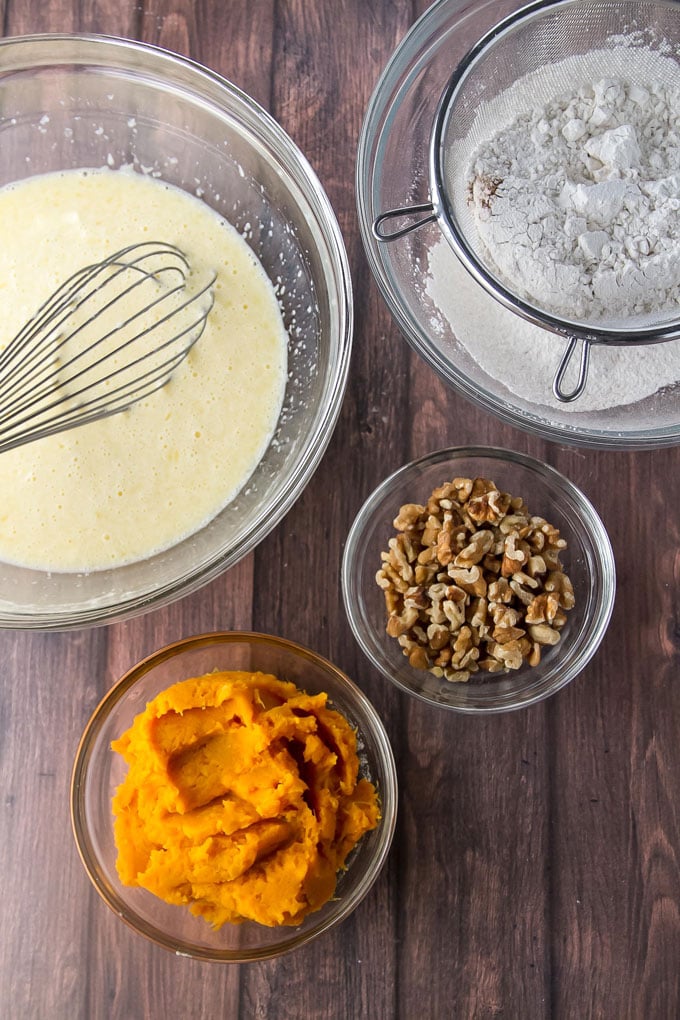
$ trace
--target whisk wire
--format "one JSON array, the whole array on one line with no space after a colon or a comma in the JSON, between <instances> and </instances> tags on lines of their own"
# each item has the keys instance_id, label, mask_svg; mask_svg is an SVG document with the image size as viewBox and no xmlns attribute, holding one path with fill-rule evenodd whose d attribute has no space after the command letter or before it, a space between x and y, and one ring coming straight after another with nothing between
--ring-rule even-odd
<instances>
[{"instance_id":1,"label":"whisk wire","mask_svg":"<svg viewBox=\"0 0 680 1020\"><path fill-rule=\"evenodd\" d=\"M197 288L186 291L190 267L186 256L174 246L157 242L145 242L128 247L71 275L40 307L33 318L23 327L0 356L0 451L120 412L163 387L203 333L214 299L215 274ZM139 305L123 309L124 320L108 322L123 299L136 300L134 292L145 285Z\"/></svg>"},{"instance_id":2,"label":"whisk wire","mask_svg":"<svg viewBox=\"0 0 680 1020\"><path fill-rule=\"evenodd\" d=\"M137 377L134 387L125 382L109 390L106 402L96 396L88 400L82 400L68 413L62 410L51 419L44 417L51 409L61 407L64 399L58 398L41 407L40 424L35 426L42 436L64 430L62 424L77 421L81 424L114 414L149 396L164 386L174 371L184 359L190 348L202 336L206 321L205 311L200 309L196 319L181 331L154 348L155 354L175 344L177 340L198 330L192 337L191 343ZM174 318L179 310L186 309L200 297L208 292L214 281L214 277L195 294L142 334L136 334L113 352L104 355L81 371L70 377L70 383L97 368L113 355L134 344L143 335L148 336L170 319ZM107 385L117 376L126 373L148 359L148 355L144 354L108 374ZM21 405L13 405L13 414L17 415L29 407L29 412L21 418L15 418L14 426L23 425L31 421L30 406L34 404L34 398L30 397ZM101 385L101 378L69 392L69 400L77 400ZM86 413L93 405L97 408L94 412ZM32 430L28 429L24 434L30 435ZM57 427L51 427L55 422L59 423Z\"/></svg>"},{"instance_id":3,"label":"whisk wire","mask_svg":"<svg viewBox=\"0 0 680 1020\"><path fill-rule=\"evenodd\" d=\"M94 320L137 286L152 278L158 279L159 273L172 271L180 273L180 281L174 290L169 290L158 298L159 302L183 287L188 264L183 254L173 246L147 252L127 262L123 261L126 255L137 246L130 246L98 263L81 268L65 281L38 310L31 320L23 327L0 357L0 372L5 360L15 356L29 348L36 337L40 337L40 345L35 348L35 354L42 353L40 364L56 355L59 349L76 336ZM59 332L77 308L83 308L92 298L101 293L103 283L113 282L120 274L132 269L143 274L122 291L116 292L109 302L95 311L92 316L65 336ZM160 255L171 255L180 259L184 269L175 265L162 267L153 274L138 265L143 260ZM15 375L13 388L35 377L29 373L33 361L24 361L23 372ZM123 328L129 321L146 313L150 308L142 307L118 328ZM82 349L76 358L85 356L94 344ZM113 275L105 275L112 266L119 267ZM111 331L106 336L100 337L95 344L101 343L111 335ZM50 329L42 337L40 333L48 324ZM55 336L54 346L50 348L48 340ZM91 289L84 291L84 286L95 283ZM103 277L102 282L97 282L99 277ZM11 388L2 392L11 392Z\"/></svg>"},{"instance_id":4,"label":"whisk wire","mask_svg":"<svg viewBox=\"0 0 680 1020\"><path fill-rule=\"evenodd\" d=\"M60 309L72 309L74 297L78 295L80 303L88 299L101 285L86 294L81 293L83 286L104 274L108 268L114 265L120 267L120 272L137 267L143 260L164 255L171 255L181 262L181 272L184 280L189 270L189 263L182 251L171 244L160 246L155 242L144 242L128 246L100 261L78 269L57 288L43 303L32 317L24 325L4 351L0 353L0 369L9 360L14 357L20 345L25 344ZM139 254L137 258L125 261L127 255L142 248L147 250ZM143 271L146 279L151 275L148 271ZM59 322L53 328L58 328Z\"/></svg>"}]
</instances>

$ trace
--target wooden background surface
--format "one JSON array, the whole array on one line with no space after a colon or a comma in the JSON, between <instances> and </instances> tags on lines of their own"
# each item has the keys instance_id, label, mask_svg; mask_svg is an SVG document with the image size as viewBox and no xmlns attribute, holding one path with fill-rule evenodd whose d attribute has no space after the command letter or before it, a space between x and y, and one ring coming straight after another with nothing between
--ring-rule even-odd
<instances>
[{"instance_id":1,"label":"wooden background surface","mask_svg":"<svg viewBox=\"0 0 680 1020\"><path fill-rule=\"evenodd\" d=\"M386 60L426 3L387 0L3 0L4 32L93 31L136 37L190 55L233 80L269 109L306 153L328 191L346 238L356 288L355 348L348 390L332 445L303 497L252 556L191 598L126 624L67 634L0 632L0 819L0 1016L12 1020L106 1020L235 1018L366 1020L451 1018L673 1020L680 1015L680 719L678 582L680 571L680 449L635 455L591 452L542 443L474 409L443 386L400 338L367 271L355 215L353 176L357 139L368 98ZM384 718L397 757L401 795L397 835L387 866L365 902L336 932L275 962L222 967L178 959L129 932L97 898L77 858L69 826L68 791L72 760L85 720L105 690L139 657L182 635L222 628L255 628L302 641L336 661L363 687ZM452 443L501 444L536 455L563 470L590 496L612 533L620 585L612 623L596 659L568 689L535 708L486 720L461 718L406 698L371 670L354 644L340 603L339 567L344 536L364 497L386 474L411 457Z\"/></svg>"}]
</instances>

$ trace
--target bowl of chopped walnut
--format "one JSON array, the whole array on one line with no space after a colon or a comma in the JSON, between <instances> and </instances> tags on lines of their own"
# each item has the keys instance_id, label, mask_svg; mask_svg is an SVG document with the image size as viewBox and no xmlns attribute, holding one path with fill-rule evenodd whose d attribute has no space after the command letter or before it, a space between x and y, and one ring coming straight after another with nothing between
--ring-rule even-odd
<instances>
[{"instance_id":1,"label":"bowl of chopped walnut","mask_svg":"<svg viewBox=\"0 0 680 1020\"><path fill-rule=\"evenodd\" d=\"M346 542L342 572L343 599L350 624L360 647L376 668L404 691L436 705L464 712L499 712L527 706L553 694L580 674L597 650L611 618L616 584L613 552L604 524L585 495L556 469L522 454L494 448L456 448L442 450L415 460L396 471L375 490L358 513Z\"/></svg>"}]
</instances>

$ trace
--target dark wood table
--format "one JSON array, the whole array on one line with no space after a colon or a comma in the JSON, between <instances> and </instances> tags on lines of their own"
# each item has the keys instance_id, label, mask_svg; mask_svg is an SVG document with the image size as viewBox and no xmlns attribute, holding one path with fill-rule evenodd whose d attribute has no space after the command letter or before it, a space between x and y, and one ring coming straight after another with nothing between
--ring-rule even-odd
<instances>
[{"instance_id":1,"label":"dark wood table","mask_svg":"<svg viewBox=\"0 0 680 1020\"><path fill-rule=\"evenodd\" d=\"M379 0L83 0L3 0L4 33L91 31L139 38L189 55L227 76L270 110L311 160L330 196L345 235L355 283L356 329L350 380L338 427L319 469L296 506L252 555L199 592L165 609L119 625L67 633L0 632L1 898L0 1015L8 1020L106 1020L236 1018L366 1020L453 1018L671 1020L680 1016L680 620L677 595L680 572L680 449L635 454L588 451L541 442L482 413L448 390L402 340L369 274L358 231L353 180L357 140L366 104L383 65L425 4ZM279 960L242 966L203 964L176 957L130 932L98 899L79 862L69 824L69 778L78 739L90 712L108 687L137 659L181 635L231 628L260 630L299 640L334 660L364 688L385 721L399 766L400 808L396 837L384 872L357 911L336 932ZM357 508L377 482L414 455L461 442L503 445L538 456L565 472L594 502L611 532L618 568L618 596L611 625L598 654L581 676L559 695L531 709L486 719L460 717L405 697L370 668L352 638L340 600L339 568L344 539Z\"/></svg>"}]
</instances>

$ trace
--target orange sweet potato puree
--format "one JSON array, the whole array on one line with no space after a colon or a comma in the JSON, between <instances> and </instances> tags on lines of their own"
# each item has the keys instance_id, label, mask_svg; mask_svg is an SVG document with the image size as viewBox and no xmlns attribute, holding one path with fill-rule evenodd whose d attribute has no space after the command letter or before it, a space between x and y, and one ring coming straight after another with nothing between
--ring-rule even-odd
<instances>
[{"instance_id":1,"label":"orange sweet potato puree","mask_svg":"<svg viewBox=\"0 0 680 1020\"><path fill-rule=\"evenodd\" d=\"M265 673L217 672L179 682L154 698L112 747L124 757L129 769L113 800L118 873L123 883L145 888L170 903L186 905L217 928L228 922L255 921L267 926L296 925L334 896L337 873L362 835L377 825L380 815L376 789L367 779L359 779L355 731L341 714L327 707L327 694L308 695L292 684Z\"/></svg>"}]
</instances>

